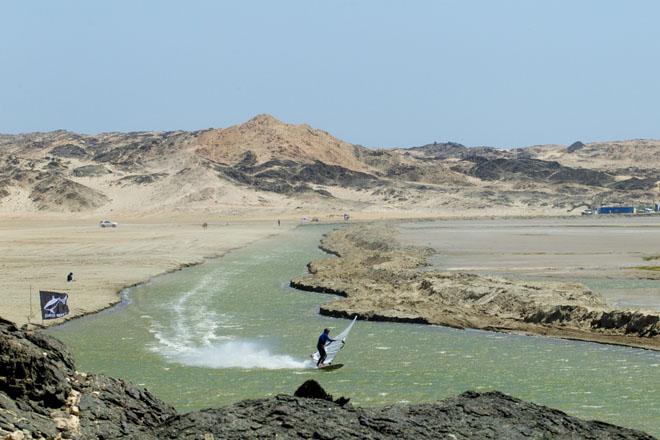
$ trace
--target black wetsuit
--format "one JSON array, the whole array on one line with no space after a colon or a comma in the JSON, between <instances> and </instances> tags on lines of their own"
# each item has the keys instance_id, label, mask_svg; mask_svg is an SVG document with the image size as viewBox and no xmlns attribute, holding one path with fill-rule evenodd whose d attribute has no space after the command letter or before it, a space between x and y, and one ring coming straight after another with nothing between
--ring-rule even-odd
<instances>
[{"instance_id":1,"label":"black wetsuit","mask_svg":"<svg viewBox=\"0 0 660 440\"><path fill-rule=\"evenodd\" d=\"M323 333L322 333L318 340L317 347L320 357L319 356L319 361L317 362L317 366L321 364L326 358L327 354L325 350L325 344L328 342L332 342L335 340L331 339L325 332Z\"/></svg>"}]
</instances>

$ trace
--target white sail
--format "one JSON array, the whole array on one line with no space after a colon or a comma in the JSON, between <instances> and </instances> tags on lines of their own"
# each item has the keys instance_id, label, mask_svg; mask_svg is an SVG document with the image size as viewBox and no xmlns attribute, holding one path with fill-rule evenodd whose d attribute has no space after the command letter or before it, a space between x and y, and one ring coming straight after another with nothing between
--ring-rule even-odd
<instances>
[{"instance_id":1,"label":"white sail","mask_svg":"<svg viewBox=\"0 0 660 440\"><path fill-rule=\"evenodd\" d=\"M357 316L355 316L352 322L342 332L335 336L330 336L334 341L326 345L325 348L327 356L324 362L325 365L331 364L335 357L342 348L347 337L351 329L356 322ZM318 362L320 355L317 350L312 356L314 362Z\"/></svg>"}]
</instances>

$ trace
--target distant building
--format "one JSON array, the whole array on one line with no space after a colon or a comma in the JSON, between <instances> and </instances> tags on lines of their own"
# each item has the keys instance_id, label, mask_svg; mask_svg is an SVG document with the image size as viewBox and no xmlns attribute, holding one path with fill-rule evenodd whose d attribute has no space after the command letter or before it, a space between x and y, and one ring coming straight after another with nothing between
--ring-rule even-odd
<instances>
[{"instance_id":1,"label":"distant building","mask_svg":"<svg viewBox=\"0 0 660 440\"><path fill-rule=\"evenodd\" d=\"M597 211L598 214L635 214L635 207L629 206L601 206Z\"/></svg>"}]
</instances>

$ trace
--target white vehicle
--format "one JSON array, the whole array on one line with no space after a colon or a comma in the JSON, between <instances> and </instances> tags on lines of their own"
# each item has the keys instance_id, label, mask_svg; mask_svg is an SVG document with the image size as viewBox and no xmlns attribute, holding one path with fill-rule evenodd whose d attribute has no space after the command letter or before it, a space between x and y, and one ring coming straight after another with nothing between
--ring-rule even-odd
<instances>
[{"instance_id":1,"label":"white vehicle","mask_svg":"<svg viewBox=\"0 0 660 440\"><path fill-rule=\"evenodd\" d=\"M115 222L114 222L107 220L102 220L101 222L100 220L99 226L103 228L110 227L114 228L118 226L119 225Z\"/></svg>"}]
</instances>

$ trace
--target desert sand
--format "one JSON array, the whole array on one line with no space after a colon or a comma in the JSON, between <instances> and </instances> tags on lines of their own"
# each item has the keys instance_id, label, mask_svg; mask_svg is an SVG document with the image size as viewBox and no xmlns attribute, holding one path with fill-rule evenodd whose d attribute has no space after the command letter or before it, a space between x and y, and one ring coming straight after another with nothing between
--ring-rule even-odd
<instances>
[{"instance_id":1,"label":"desert sand","mask_svg":"<svg viewBox=\"0 0 660 440\"><path fill-rule=\"evenodd\" d=\"M480 275L493 275L518 279L580 282L601 294L612 307L660 312L660 271L654 270L660 259L660 217L654 216L627 217L583 216L574 218L496 219L463 221L459 220L430 221L402 223L398 226L398 239L408 244L436 249L429 261L436 269L451 272L467 272Z\"/></svg>"},{"instance_id":2,"label":"desert sand","mask_svg":"<svg viewBox=\"0 0 660 440\"><path fill-rule=\"evenodd\" d=\"M296 223L284 221L279 228L276 219L253 221L241 219L214 219L211 215L198 221L184 216L156 219L127 219L120 221L118 228L100 228L97 219L41 216L5 219L0 222L0 280L3 287L3 299L0 305L0 316L21 325L29 322L41 324L38 290L48 290L69 293L69 319L106 308L120 301L120 291L125 287L148 281L153 276L189 265L201 263L204 259L219 256L254 241L292 228ZM69 283L65 279L69 272L74 272L74 281ZM63 319L44 321L46 325L56 324ZM206 230L200 225L205 221L209 224ZM30 290L33 313L30 316Z\"/></svg>"}]
</instances>

